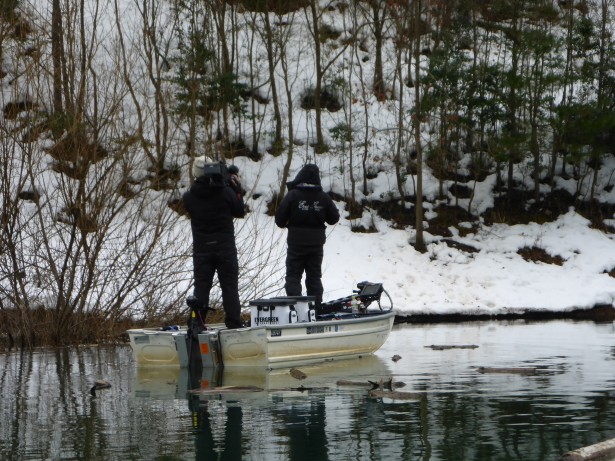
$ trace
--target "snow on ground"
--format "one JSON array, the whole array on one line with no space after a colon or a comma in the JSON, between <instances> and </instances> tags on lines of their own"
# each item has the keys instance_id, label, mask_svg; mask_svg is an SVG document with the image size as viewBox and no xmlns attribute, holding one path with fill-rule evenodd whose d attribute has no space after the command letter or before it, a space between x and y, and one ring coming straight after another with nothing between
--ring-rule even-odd
<instances>
[{"instance_id":1,"label":"snow on ground","mask_svg":"<svg viewBox=\"0 0 615 461\"><path fill-rule=\"evenodd\" d=\"M501 314L527 311L565 311L615 303L615 280L606 273L615 267L615 236L591 228L588 220L572 210L550 223L543 224L480 226L476 233L453 239L481 251L472 253L450 247L438 237L425 234L428 251L424 254L417 252L411 244L414 234L414 228L395 229L375 213L366 212L362 219L365 224L374 223L377 233L354 233L350 228L359 222L347 220L343 202L337 202L342 218L337 225L328 227L323 268L324 300L347 296L359 281L382 282L393 299L395 309L400 315L421 314ZM563 265L526 261L517 252L520 248L536 246L545 250L549 255L562 257ZM244 182L249 189L257 176L256 165L246 160L240 165ZM247 198L248 202L263 223L273 219L264 215L262 198L256 201ZM277 175L268 175L274 182L264 187L266 175L261 173L258 180L260 193L278 187ZM286 230L277 230L279 251L284 254ZM327 188L330 183L328 174L323 170L323 185ZM478 195L475 200L478 204L492 200ZM292 178L301 165L299 160L290 172ZM384 184L373 184L375 189L391 190ZM267 171L272 172L277 169L274 164L268 164ZM389 181L383 174L376 181ZM277 294L284 294L282 286Z\"/></svg>"},{"instance_id":2,"label":"snow on ground","mask_svg":"<svg viewBox=\"0 0 615 461\"><path fill-rule=\"evenodd\" d=\"M590 228L590 223L572 210L549 224L479 226L476 233L453 239L481 250L473 253L451 248L439 238L426 233L427 252L423 254L413 249L414 228L395 229L374 212L366 211L360 220L349 221L345 216L344 203L338 202L343 218L337 225L329 228L323 267L324 300L345 296L362 280L382 282L393 299L398 314L498 314L525 310L564 311L579 308L589 308L597 304L613 304L615 297L615 279L604 272L615 268L615 236ZM264 212L266 202L278 190L285 156L274 158L266 155L262 162L256 163L244 158L236 158L248 195L247 201L257 226L237 225L241 240L250 241L242 233L254 235L254 228L263 229L263 238L254 246L275 247L271 254L277 257L268 261L278 275L283 274L286 231L275 228ZM364 132L360 124L364 106L369 110L371 158L385 159L393 146L390 128L397 125L397 110L393 101L383 105L370 98L350 107L355 113L347 119L343 112L325 115L326 132L349 119L356 120L356 135ZM297 109L294 113L295 140L305 146L305 152L295 152L291 172L291 179L306 161L314 161L321 168L325 190L348 196L349 181L343 155L318 155L316 159L309 159L308 147L314 136L314 120L310 113ZM296 68L302 78L292 79L295 102L313 80L313 64L301 34L293 34L287 46L291 69ZM357 199L384 200L395 199L396 187L394 174L382 172L369 182L366 197L357 190ZM494 175L476 185L471 211L477 216L493 205ZM563 266L525 261L517 252L520 248L536 246L564 260ZM603 167L597 188L599 201L615 202L615 189L609 187L615 163L611 157ZM131 31L142 31L131 2L119 2L128 39ZM436 180L426 168L424 176L425 207L431 211L438 188ZM177 241L189 241L189 224L181 219ZM378 230L374 233L353 233L350 228L362 223L367 227L373 223ZM576 193L577 182L558 178L557 186ZM527 173L519 172L515 180L531 188ZM50 9L37 9L37 2L28 2L29 8L44 17ZM265 121L271 118L271 106L261 108ZM409 176L405 185L407 191L412 192L414 178ZM371 75L370 60L364 61L365 75ZM342 59L331 72L343 72ZM258 151L265 151L267 144L265 135ZM250 127L246 123L244 137L251 138ZM126 115L126 126L134 124L134 119ZM188 172L186 157L178 154ZM109 16L109 24L115 24L116 16ZM300 31L301 19L298 15L296 27ZM137 82L147 81L135 73ZM468 201L459 200L461 206L466 207ZM191 261L188 257L186 263L191 269ZM138 51L138 37L134 39Z\"/></svg>"}]
</instances>

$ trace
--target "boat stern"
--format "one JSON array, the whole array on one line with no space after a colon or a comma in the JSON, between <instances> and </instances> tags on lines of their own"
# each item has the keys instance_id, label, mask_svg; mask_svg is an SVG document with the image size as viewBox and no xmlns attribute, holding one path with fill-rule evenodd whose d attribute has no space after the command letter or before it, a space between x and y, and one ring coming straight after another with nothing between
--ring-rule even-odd
<instances>
[{"instance_id":1,"label":"boat stern","mask_svg":"<svg viewBox=\"0 0 615 461\"><path fill-rule=\"evenodd\" d=\"M180 367L180 362L177 347L177 342L176 337L185 338L186 330L178 329L172 330L146 329L131 329L127 331L134 359L138 366L173 366Z\"/></svg>"}]
</instances>

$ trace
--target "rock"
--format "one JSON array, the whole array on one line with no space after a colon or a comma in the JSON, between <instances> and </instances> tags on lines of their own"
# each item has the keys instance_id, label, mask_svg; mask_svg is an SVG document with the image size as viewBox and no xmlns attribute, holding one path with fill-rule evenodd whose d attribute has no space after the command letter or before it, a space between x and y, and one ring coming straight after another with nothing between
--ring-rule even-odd
<instances>
[{"instance_id":1,"label":"rock","mask_svg":"<svg viewBox=\"0 0 615 461\"><path fill-rule=\"evenodd\" d=\"M296 379L301 380L305 379L307 376L305 373L300 370L295 368L291 368L289 372L292 377Z\"/></svg>"}]
</instances>

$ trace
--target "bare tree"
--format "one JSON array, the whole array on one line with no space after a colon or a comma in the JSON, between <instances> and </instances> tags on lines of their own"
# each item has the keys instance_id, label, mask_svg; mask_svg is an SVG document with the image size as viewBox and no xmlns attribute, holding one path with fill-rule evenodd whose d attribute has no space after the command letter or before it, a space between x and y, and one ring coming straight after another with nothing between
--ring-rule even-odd
<instances>
[{"instance_id":1,"label":"bare tree","mask_svg":"<svg viewBox=\"0 0 615 461\"><path fill-rule=\"evenodd\" d=\"M12 136L10 126L3 124L0 128L0 162L4 166L1 170L0 177L0 202L2 211L0 213L0 313L12 312L16 313L12 320L3 322L2 327L11 344L16 340L15 336L21 336L23 345L31 345L31 334L19 335L24 331L30 332L34 326L29 312L31 308L26 279L30 268L21 256L28 234L27 228L32 216L23 212L24 200L36 202L41 199L39 192L34 188L26 155L20 151L16 138Z\"/></svg>"},{"instance_id":2,"label":"bare tree","mask_svg":"<svg viewBox=\"0 0 615 461\"><path fill-rule=\"evenodd\" d=\"M131 72L117 72L115 68L95 65L96 60L121 64L123 60L112 53L122 48L102 47L97 26L100 20L96 2L87 13L81 4L63 11L63 24L79 25L78 32L65 36L65 76L63 88L71 109L69 123L54 127L56 133L48 132L47 123L38 123L44 112L36 111L36 104L21 104L23 113L11 123L3 125L2 158L7 166L0 196L5 208L0 246L10 251L0 251L0 267L5 275L0 282L1 309L18 313L24 310L32 321L26 322L26 316L17 317L11 328L28 346L40 341L58 344L109 337L115 321L138 312L159 318L174 311L188 287L190 277L184 273L187 254L185 239L172 234L186 230L175 227L179 217L137 173L143 167L139 140L126 135L121 102L129 90L122 78ZM44 102L47 87L40 77L45 55L41 54L27 65L17 62L13 65L26 69L15 79L16 91L36 95ZM58 139L47 151L40 150L39 137ZM32 316L33 308L44 307L38 318ZM54 160L49 167L48 155ZM100 87L99 82L104 82L104 92Z\"/></svg>"},{"instance_id":3,"label":"bare tree","mask_svg":"<svg viewBox=\"0 0 615 461\"><path fill-rule=\"evenodd\" d=\"M62 97L63 90L62 75L63 40L62 13L60 0L52 0L52 19L51 30L52 62L53 88L53 108L55 113L61 114L63 110Z\"/></svg>"},{"instance_id":4,"label":"bare tree","mask_svg":"<svg viewBox=\"0 0 615 461\"><path fill-rule=\"evenodd\" d=\"M325 74L342 54L343 55L349 44L348 42L344 43L336 49L332 56L324 63L325 54L321 46L323 39L321 28L321 19L323 10L318 4L317 0L309 0L309 7L310 15L308 19L309 25L309 30L314 46L314 57L316 78L314 92L314 107L315 115L316 143L314 147L316 153L326 152L327 148L322 129L322 92L324 88Z\"/></svg>"},{"instance_id":5,"label":"bare tree","mask_svg":"<svg viewBox=\"0 0 615 461\"><path fill-rule=\"evenodd\" d=\"M362 10L358 3L354 3L351 18L352 28L354 35L353 45L351 49L353 65L351 67L356 74L360 91L360 101L362 105L362 121L364 128L363 132L361 160L362 176L362 191L364 195L368 195L368 161L370 149L370 142L372 134L372 130L370 126L370 116L368 108L368 100L370 96L368 89L360 55L361 41L360 32L362 28Z\"/></svg>"},{"instance_id":6,"label":"bare tree","mask_svg":"<svg viewBox=\"0 0 615 461\"><path fill-rule=\"evenodd\" d=\"M277 194L277 199L279 204L285 193L286 185L288 179L294 151L294 129L293 104L293 89L295 81L292 80L292 74L298 77L298 72L291 73L291 69L289 69L288 50L286 45L292 34L294 26L294 21L295 15L292 14L287 24L287 31L278 35L280 54L280 62L283 78L284 76L284 88L286 97L287 109L286 115L287 121L287 135L288 139L287 148L287 155L280 181L280 185ZM298 53L301 53L301 49L298 49Z\"/></svg>"},{"instance_id":7,"label":"bare tree","mask_svg":"<svg viewBox=\"0 0 615 461\"><path fill-rule=\"evenodd\" d=\"M264 20L264 30L263 37L265 41L265 47L267 52L269 76L269 85L271 93L274 112L275 128L275 132L273 142L273 149L275 153L280 150L282 143L282 118L280 109L277 85L276 80L275 69L279 60L278 54L273 46L279 43L275 40L268 12L265 12L261 15Z\"/></svg>"},{"instance_id":8,"label":"bare tree","mask_svg":"<svg viewBox=\"0 0 615 461\"><path fill-rule=\"evenodd\" d=\"M414 68L414 101L415 105L413 123L414 121L414 141L416 153L417 171L415 210L416 217L415 224L416 239L415 240L415 247L418 251L422 252L426 251L423 232L423 175L422 170L423 166L422 155L421 124L422 115L421 102L420 58L421 42L420 26L421 12L421 0L415 0L412 2L413 12L413 32Z\"/></svg>"},{"instance_id":9,"label":"bare tree","mask_svg":"<svg viewBox=\"0 0 615 461\"><path fill-rule=\"evenodd\" d=\"M374 50L375 56L374 61L373 92L380 101L386 99L386 88L383 69L383 57L382 59L383 50L385 26L387 19L388 10L386 7L386 2L379 0L371 0L368 2L371 13L371 27L375 41Z\"/></svg>"}]
</instances>

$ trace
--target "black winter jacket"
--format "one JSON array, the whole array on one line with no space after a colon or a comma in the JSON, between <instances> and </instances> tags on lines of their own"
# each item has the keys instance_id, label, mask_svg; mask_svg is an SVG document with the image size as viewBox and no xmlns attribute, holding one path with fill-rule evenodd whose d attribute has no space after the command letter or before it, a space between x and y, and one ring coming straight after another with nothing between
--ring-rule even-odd
<instances>
[{"instance_id":1,"label":"black winter jacket","mask_svg":"<svg viewBox=\"0 0 615 461\"><path fill-rule=\"evenodd\" d=\"M276 225L281 228L288 227L287 241L289 245L299 245L303 246L316 245L323 245L326 239L325 230L327 224L333 225L339 221L339 211L330 197L322 189L318 169L315 165L307 164L298 174L294 181L288 183L289 191L280 204L275 216Z\"/></svg>"},{"instance_id":2,"label":"black winter jacket","mask_svg":"<svg viewBox=\"0 0 615 461\"><path fill-rule=\"evenodd\" d=\"M183 196L184 207L190 215L193 238L193 253L196 254L214 251L218 245L235 244L233 218L241 218L245 214L243 198L240 193L229 186L219 187L211 186L197 178L193 185Z\"/></svg>"}]
</instances>

